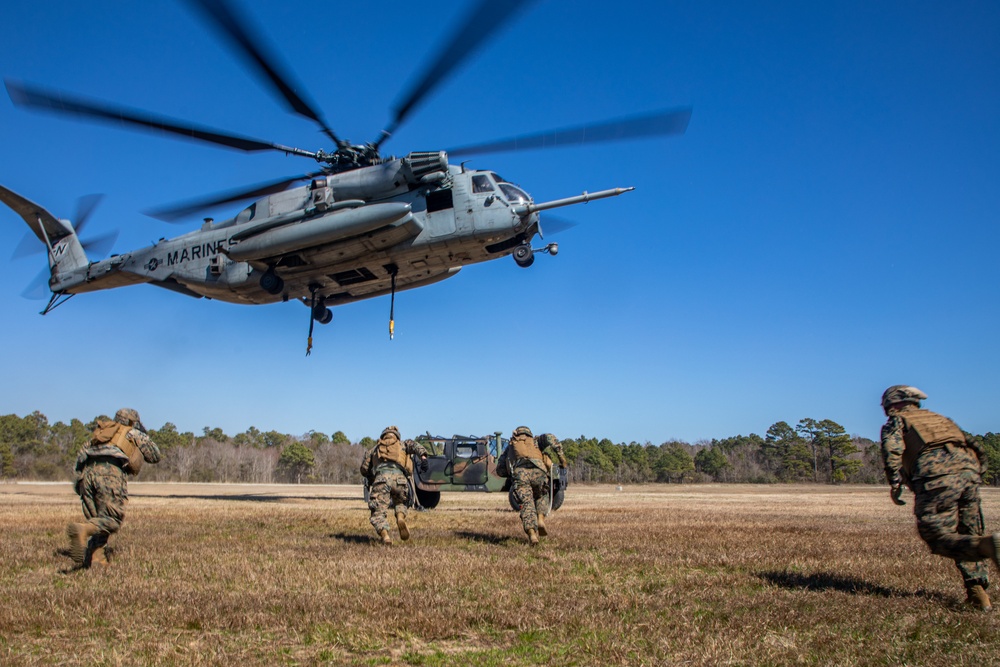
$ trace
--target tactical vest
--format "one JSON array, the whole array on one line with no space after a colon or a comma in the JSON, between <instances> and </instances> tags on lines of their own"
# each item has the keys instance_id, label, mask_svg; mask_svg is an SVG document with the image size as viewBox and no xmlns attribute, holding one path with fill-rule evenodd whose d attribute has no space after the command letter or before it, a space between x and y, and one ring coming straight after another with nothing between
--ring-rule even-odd
<instances>
[{"instance_id":1,"label":"tactical vest","mask_svg":"<svg viewBox=\"0 0 1000 667\"><path fill-rule=\"evenodd\" d=\"M903 438L905 447L902 459L902 466L908 475L912 475L918 458L924 450L950 443L965 446L965 436L955 423L942 415L923 409L911 409L899 412L895 415L903 422Z\"/></svg>"},{"instance_id":2,"label":"tactical vest","mask_svg":"<svg viewBox=\"0 0 1000 667\"><path fill-rule=\"evenodd\" d=\"M412 461L399 439L394 436L379 439L376 451L376 458L379 463L389 462L400 466L407 475L412 475Z\"/></svg>"},{"instance_id":3,"label":"tactical vest","mask_svg":"<svg viewBox=\"0 0 1000 667\"><path fill-rule=\"evenodd\" d=\"M513 449L515 465L518 459L533 459L539 461L543 461L543 455L534 438L526 435L518 435L511 439L510 445Z\"/></svg>"},{"instance_id":4,"label":"tactical vest","mask_svg":"<svg viewBox=\"0 0 1000 667\"><path fill-rule=\"evenodd\" d=\"M122 451L129 460L122 466L125 472L136 476L140 471L144 460L141 450L127 437L132 427L109 421L99 420L91 439L91 446L97 446L108 445L116 447Z\"/></svg>"}]
</instances>

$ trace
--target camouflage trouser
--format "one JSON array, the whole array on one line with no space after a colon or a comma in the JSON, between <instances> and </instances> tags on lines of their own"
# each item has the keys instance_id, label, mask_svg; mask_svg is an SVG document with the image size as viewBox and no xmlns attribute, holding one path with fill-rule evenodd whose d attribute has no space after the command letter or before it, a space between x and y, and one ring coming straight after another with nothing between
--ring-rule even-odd
<instances>
[{"instance_id":1,"label":"camouflage trouser","mask_svg":"<svg viewBox=\"0 0 1000 667\"><path fill-rule=\"evenodd\" d=\"M520 507L520 516L525 532L531 529L537 530L538 526L537 518L538 514L547 515L549 511L549 474L534 466L523 466L514 469L512 478L514 494Z\"/></svg>"},{"instance_id":2,"label":"camouflage trouser","mask_svg":"<svg viewBox=\"0 0 1000 667\"><path fill-rule=\"evenodd\" d=\"M915 494L915 513L919 535L930 546L931 553L954 559L967 587L977 584L988 587L988 567L977 550L984 528L979 495L980 475L969 470L957 473L915 480L910 484Z\"/></svg>"},{"instance_id":3,"label":"camouflage trouser","mask_svg":"<svg viewBox=\"0 0 1000 667\"><path fill-rule=\"evenodd\" d=\"M98 527L99 532L92 537L91 547L96 548L107 543L109 536L119 530L124 519L127 500L127 486L126 475L120 467L106 462L89 463L82 471L81 498L83 513L87 520Z\"/></svg>"},{"instance_id":4,"label":"camouflage trouser","mask_svg":"<svg viewBox=\"0 0 1000 667\"><path fill-rule=\"evenodd\" d=\"M401 472L384 470L377 473L375 479L370 488L368 505L371 512L370 522L377 532L383 530L391 530L387 518L388 509L393 506L396 514L406 517L408 508L410 488L406 476Z\"/></svg>"}]
</instances>

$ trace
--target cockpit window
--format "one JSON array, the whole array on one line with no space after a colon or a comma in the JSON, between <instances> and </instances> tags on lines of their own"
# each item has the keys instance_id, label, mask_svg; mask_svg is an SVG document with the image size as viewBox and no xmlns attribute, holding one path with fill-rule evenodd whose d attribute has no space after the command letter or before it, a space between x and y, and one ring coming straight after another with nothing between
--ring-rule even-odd
<instances>
[{"instance_id":1,"label":"cockpit window","mask_svg":"<svg viewBox=\"0 0 1000 667\"><path fill-rule=\"evenodd\" d=\"M472 176L473 192L476 193L480 193L493 192L495 189L488 176L484 174L480 174Z\"/></svg>"},{"instance_id":2,"label":"cockpit window","mask_svg":"<svg viewBox=\"0 0 1000 667\"><path fill-rule=\"evenodd\" d=\"M503 183L507 182L506 180L496 173L495 172L491 172L491 174L496 182L499 183Z\"/></svg>"},{"instance_id":3,"label":"cockpit window","mask_svg":"<svg viewBox=\"0 0 1000 667\"><path fill-rule=\"evenodd\" d=\"M504 196L508 199L509 203L516 205L521 204L527 204L531 202L530 196L518 187L506 182L500 182L499 186Z\"/></svg>"},{"instance_id":4,"label":"cockpit window","mask_svg":"<svg viewBox=\"0 0 1000 667\"><path fill-rule=\"evenodd\" d=\"M237 224L245 223L251 220L255 217L257 204L255 202L245 209L239 213L236 219Z\"/></svg>"}]
</instances>

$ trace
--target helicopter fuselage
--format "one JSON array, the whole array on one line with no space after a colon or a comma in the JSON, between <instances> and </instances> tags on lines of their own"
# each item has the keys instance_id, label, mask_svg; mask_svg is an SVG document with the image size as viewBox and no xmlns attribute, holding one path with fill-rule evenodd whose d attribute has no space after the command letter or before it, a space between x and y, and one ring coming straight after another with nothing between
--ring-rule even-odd
<instances>
[{"instance_id":1,"label":"helicopter fuselage","mask_svg":"<svg viewBox=\"0 0 1000 667\"><path fill-rule=\"evenodd\" d=\"M262 304L313 296L331 306L389 293L394 273L397 291L432 283L455 275L463 266L511 254L516 247L530 242L538 227L538 214L522 210L533 202L525 192L491 172L467 170L447 164L445 153L422 153L372 166L315 178L309 184L257 200L233 218L218 223L207 219L200 229L172 239L162 239L154 245L54 275L50 285L55 292L78 293L145 282L189 294L233 303Z\"/></svg>"}]
</instances>

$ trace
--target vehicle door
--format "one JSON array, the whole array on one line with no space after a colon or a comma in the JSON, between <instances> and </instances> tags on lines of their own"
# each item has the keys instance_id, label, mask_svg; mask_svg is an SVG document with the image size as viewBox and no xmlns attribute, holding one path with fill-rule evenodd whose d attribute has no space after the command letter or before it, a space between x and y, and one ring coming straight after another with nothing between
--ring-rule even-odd
<instances>
[{"instance_id":1,"label":"vehicle door","mask_svg":"<svg viewBox=\"0 0 1000 667\"><path fill-rule=\"evenodd\" d=\"M420 461L418 457L414 456L414 472L421 482L447 483L450 479L450 460L447 454L446 442L443 438L419 439L419 441L428 452L428 469L426 473L421 473L419 467Z\"/></svg>"},{"instance_id":2,"label":"vehicle door","mask_svg":"<svg viewBox=\"0 0 1000 667\"><path fill-rule=\"evenodd\" d=\"M487 442L485 440L455 439L452 443L452 483L469 486L485 484L488 476Z\"/></svg>"}]
</instances>

